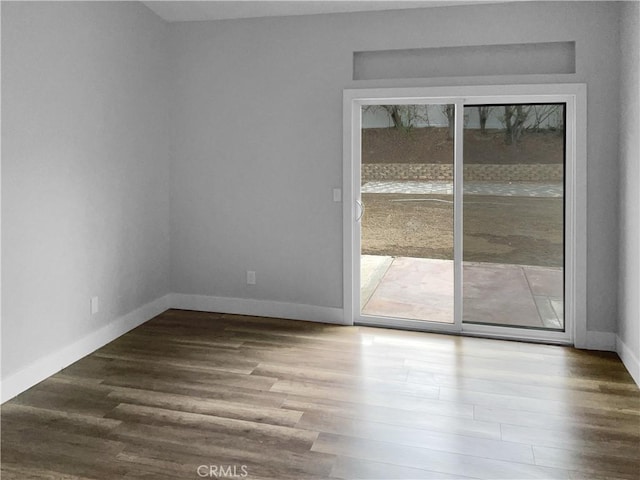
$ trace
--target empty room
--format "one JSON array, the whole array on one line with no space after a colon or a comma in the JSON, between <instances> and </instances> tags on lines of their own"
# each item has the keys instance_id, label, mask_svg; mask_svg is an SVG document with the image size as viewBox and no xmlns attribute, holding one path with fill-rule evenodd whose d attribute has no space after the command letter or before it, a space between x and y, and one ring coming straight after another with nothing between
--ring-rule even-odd
<instances>
[{"instance_id":1,"label":"empty room","mask_svg":"<svg viewBox=\"0 0 640 480\"><path fill-rule=\"evenodd\" d=\"M1 1L1 360L0 395L1 479L246 479L496 479L639 480L640 464L640 1L239 1Z\"/></svg>"}]
</instances>

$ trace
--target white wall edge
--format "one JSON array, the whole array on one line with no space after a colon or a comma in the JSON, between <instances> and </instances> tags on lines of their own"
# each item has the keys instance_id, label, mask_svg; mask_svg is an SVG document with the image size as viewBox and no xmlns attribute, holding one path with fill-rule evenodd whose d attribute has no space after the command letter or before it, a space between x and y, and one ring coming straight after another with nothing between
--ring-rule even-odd
<instances>
[{"instance_id":1,"label":"white wall edge","mask_svg":"<svg viewBox=\"0 0 640 480\"><path fill-rule=\"evenodd\" d=\"M616 334L611 332L590 331L586 331L586 337L583 345L574 345L578 348L590 350L598 350L616 352Z\"/></svg>"},{"instance_id":2,"label":"white wall edge","mask_svg":"<svg viewBox=\"0 0 640 480\"><path fill-rule=\"evenodd\" d=\"M619 336L616 336L616 351L621 360L628 371L634 380L636 384L640 387L640 360L634 353L622 340Z\"/></svg>"},{"instance_id":3,"label":"white wall edge","mask_svg":"<svg viewBox=\"0 0 640 480\"><path fill-rule=\"evenodd\" d=\"M3 403L28 389L126 333L170 308L171 295L167 294L128 313L116 319L98 330L67 346L40 359L28 366L2 380L0 384L0 401Z\"/></svg>"},{"instance_id":4,"label":"white wall edge","mask_svg":"<svg viewBox=\"0 0 640 480\"><path fill-rule=\"evenodd\" d=\"M274 301L200 295L180 294L172 294L171 307L177 309L221 313L247 315L265 317L279 318L345 325L344 311L342 308L317 306Z\"/></svg>"}]
</instances>

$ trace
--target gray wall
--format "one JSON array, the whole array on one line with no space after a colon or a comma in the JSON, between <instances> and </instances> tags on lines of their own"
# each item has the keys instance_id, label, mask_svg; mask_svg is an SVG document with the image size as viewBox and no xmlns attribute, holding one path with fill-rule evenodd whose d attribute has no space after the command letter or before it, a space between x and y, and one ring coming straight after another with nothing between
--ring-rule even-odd
<instances>
[{"instance_id":1,"label":"gray wall","mask_svg":"<svg viewBox=\"0 0 640 480\"><path fill-rule=\"evenodd\" d=\"M38 360L65 347L169 291L169 267L168 126L166 51L166 24L140 3L80 3L72 2L16 3L2 2L2 379ZM89 303L91 296L100 296L100 313L91 317Z\"/></svg>"},{"instance_id":2,"label":"gray wall","mask_svg":"<svg viewBox=\"0 0 640 480\"><path fill-rule=\"evenodd\" d=\"M579 82L588 83L588 330L615 332L617 311L618 208L618 139L619 7L611 3L550 3L534 2L505 5L456 6L423 10L170 24L169 30L172 61L172 157L171 286L173 292L283 301L330 307L342 307L342 237L340 205L332 202L331 188L342 185L342 90L347 87ZM353 51L555 41L576 41L576 74L421 79L353 82ZM245 270L257 270L257 286L246 286Z\"/></svg>"},{"instance_id":3,"label":"gray wall","mask_svg":"<svg viewBox=\"0 0 640 480\"><path fill-rule=\"evenodd\" d=\"M640 359L640 183L640 139L638 132L640 121L640 94L639 90L640 78L640 3L628 2L623 7L620 26L621 38L621 58L620 107L621 117L620 128L620 220L619 303L619 322L618 329L619 337L635 357L635 363Z\"/></svg>"}]
</instances>

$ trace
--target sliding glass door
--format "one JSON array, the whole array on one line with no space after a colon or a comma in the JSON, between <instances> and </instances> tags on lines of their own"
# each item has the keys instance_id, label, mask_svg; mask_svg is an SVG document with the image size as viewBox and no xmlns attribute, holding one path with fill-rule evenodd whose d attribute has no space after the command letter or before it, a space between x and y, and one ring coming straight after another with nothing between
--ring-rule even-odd
<instances>
[{"instance_id":1,"label":"sliding glass door","mask_svg":"<svg viewBox=\"0 0 640 480\"><path fill-rule=\"evenodd\" d=\"M345 119L349 119L345 155L348 179L345 198L353 204L345 207L345 258L352 269L345 268L345 297L352 307L345 312L356 323L438 331L463 332L505 337L566 342L572 339L570 296L574 290L566 270L576 265L567 239L575 237L571 206L567 200L575 182L566 172L575 170L575 97L568 94L455 95L456 89L385 89L362 91L354 90L345 95ZM450 93L436 96L418 95L421 91ZM384 97L393 90L407 95Z\"/></svg>"},{"instance_id":2,"label":"sliding glass door","mask_svg":"<svg viewBox=\"0 0 640 480\"><path fill-rule=\"evenodd\" d=\"M564 330L564 225L565 105L561 103L466 105L465 114L463 168L464 173L463 222L463 322L509 327L556 330Z\"/></svg>"},{"instance_id":3,"label":"sliding glass door","mask_svg":"<svg viewBox=\"0 0 640 480\"><path fill-rule=\"evenodd\" d=\"M361 313L366 316L393 317L418 321L454 324L454 197L453 193L455 104L374 104L362 107L360 190L361 221L360 278L360 297Z\"/></svg>"}]
</instances>

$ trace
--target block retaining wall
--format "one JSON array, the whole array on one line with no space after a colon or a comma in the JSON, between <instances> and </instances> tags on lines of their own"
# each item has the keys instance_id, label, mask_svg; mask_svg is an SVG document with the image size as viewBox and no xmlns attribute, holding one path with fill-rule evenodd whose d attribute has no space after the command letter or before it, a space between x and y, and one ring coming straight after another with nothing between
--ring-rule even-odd
<instances>
[{"instance_id":1,"label":"block retaining wall","mask_svg":"<svg viewBox=\"0 0 640 480\"><path fill-rule=\"evenodd\" d=\"M508 165L486 164L472 164L464 166L464 178L468 181L493 181L497 182L506 181L556 182L561 182L563 178L563 165L555 164L527 164ZM362 164L362 181L389 180L400 181L404 180L443 181L453 181L453 165L423 164L387 163L389 164Z\"/></svg>"}]
</instances>

